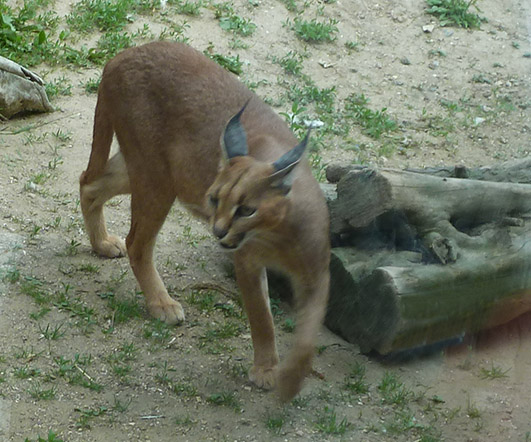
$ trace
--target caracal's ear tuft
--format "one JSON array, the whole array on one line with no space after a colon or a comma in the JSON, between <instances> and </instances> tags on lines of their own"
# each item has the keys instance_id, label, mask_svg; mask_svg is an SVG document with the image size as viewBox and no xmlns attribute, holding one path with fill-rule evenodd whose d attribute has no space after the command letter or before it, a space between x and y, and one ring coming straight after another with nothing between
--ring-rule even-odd
<instances>
[{"instance_id":1,"label":"caracal's ear tuft","mask_svg":"<svg viewBox=\"0 0 531 442\"><path fill-rule=\"evenodd\" d=\"M304 152L307 146L311 129L309 129L304 139L296 146L273 163L274 172L269 178L270 184L274 187L279 187L286 195L291 189L294 177L292 172L301 159Z\"/></svg>"},{"instance_id":2,"label":"caracal's ear tuft","mask_svg":"<svg viewBox=\"0 0 531 442\"><path fill-rule=\"evenodd\" d=\"M248 153L247 137L244 129L240 121L241 116L250 100L248 100L243 106L240 111L231 118L224 129L221 139L221 144L223 153L226 161L238 156L246 156Z\"/></svg>"}]
</instances>

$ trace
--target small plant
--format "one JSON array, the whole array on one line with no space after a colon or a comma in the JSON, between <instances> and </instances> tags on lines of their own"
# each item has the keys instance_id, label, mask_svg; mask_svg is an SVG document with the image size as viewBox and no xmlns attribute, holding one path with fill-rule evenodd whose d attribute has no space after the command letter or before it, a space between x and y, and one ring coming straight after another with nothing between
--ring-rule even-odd
<instances>
[{"instance_id":1,"label":"small plant","mask_svg":"<svg viewBox=\"0 0 531 442\"><path fill-rule=\"evenodd\" d=\"M337 420L336 412L332 409L327 406L326 405L319 415L315 423L315 427L319 432L332 435L343 435L348 430L351 425L344 417L339 423Z\"/></svg>"},{"instance_id":2,"label":"small plant","mask_svg":"<svg viewBox=\"0 0 531 442\"><path fill-rule=\"evenodd\" d=\"M72 85L66 77L62 76L63 77L53 79L52 81L45 84L45 90L47 95L50 99L59 96L68 96L72 95Z\"/></svg>"},{"instance_id":3,"label":"small plant","mask_svg":"<svg viewBox=\"0 0 531 442\"><path fill-rule=\"evenodd\" d=\"M220 393L215 393L207 397L207 402L217 405L221 406L225 406L233 409L238 412L242 411L241 405L239 401L234 392L222 392Z\"/></svg>"},{"instance_id":4,"label":"small plant","mask_svg":"<svg viewBox=\"0 0 531 442\"><path fill-rule=\"evenodd\" d=\"M215 53L210 53L207 49L204 53L210 58L218 63L218 64L234 74L239 75L243 72L242 66L243 64L240 60L239 55L235 56L226 56L221 54Z\"/></svg>"},{"instance_id":5,"label":"small plant","mask_svg":"<svg viewBox=\"0 0 531 442\"><path fill-rule=\"evenodd\" d=\"M359 394L364 394L369 391L369 387L365 380L366 369L365 366L358 362L356 363L351 371L350 375L346 378L345 383L345 388L349 391Z\"/></svg>"},{"instance_id":6,"label":"small plant","mask_svg":"<svg viewBox=\"0 0 531 442\"><path fill-rule=\"evenodd\" d=\"M268 430L277 435L280 435L285 421L284 417L279 415L275 415L277 416L269 416L266 421L266 426Z\"/></svg>"},{"instance_id":7,"label":"small plant","mask_svg":"<svg viewBox=\"0 0 531 442\"><path fill-rule=\"evenodd\" d=\"M293 75L297 75L301 74L303 65L302 67L303 56L295 51L289 51L284 57L280 58L276 57L272 57L272 61L279 64L284 70L284 72Z\"/></svg>"},{"instance_id":8,"label":"small plant","mask_svg":"<svg viewBox=\"0 0 531 442\"><path fill-rule=\"evenodd\" d=\"M101 77L97 77L95 78L91 78L89 79L84 83L83 84L84 91L90 94L99 92L98 91L99 85L101 81Z\"/></svg>"},{"instance_id":9,"label":"small plant","mask_svg":"<svg viewBox=\"0 0 531 442\"><path fill-rule=\"evenodd\" d=\"M351 94L345 101L344 117L348 119L352 119L360 124L366 134L373 138L378 139L385 133L393 131L397 129L397 123L388 116L385 109L374 111L368 108L366 104L370 101L362 94Z\"/></svg>"},{"instance_id":10,"label":"small plant","mask_svg":"<svg viewBox=\"0 0 531 442\"><path fill-rule=\"evenodd\" d=\"M405 387L405 386L393 373L387 372L383 376L382 380L378 386L378 389L382 396L382 400L384 403L401 406L405 406L409 400L413 399L413 392Z\"/></svg>"},{"instance_id":11,"label":"small plant","mask_svg":"<svg viewBox=\"0 0 531 442\"><path fill-rule=\"evenodd\" d=\"M64 442L63 439L59 438L52 430L49 430L47 437L48 438L43 438L39 436L38 437L35 441L36 442ZM27 438L26 437L25 442L33 442L33 441Z\"/></svg>"},{"instance_id":12,"label":"small plant","mask_svg":"<svg viewBox=\"0 0 531 442\"><path fill-rule=\"evenodd\" d=\"M293 333L295 330L295 322L294 320L290 318L286 318L283 324L282 325L282 329L287 332L289 333Z\"/></svg>"},{"instance_id":13,"label":"small plant","mask_svg":"<svg viewBox=\"0 0 531 442\"><path fill-rule=\"evenodd\" d=\"M469 11L472 6L478 11L480 11L476 4L478 0L425 0L430 8L426 11L430 14L437 16L442 26L457 26L465 28L479 28L481 24L485 19L476 14Z\"/></svg>"},{"instance_id":14,"label":"small plant","mask_svg":"<svg viewBox=\"0 0 531 442\"><path fill-rule=\"evenodd\" d=\"M507 377L507 374L510 370L510 368L506 370L502 370L501 367L495 366L492 363L490 369L482 368L480 370L480 377L483 379L497 379Z\"/></svg>"},{"instance_id":15,"label":"small plant","mask_svg":"<svg viewBox=\"0 0 531 442\"><path fill-rule=\"evenodd\" d=\"M169 325L163 321L157 319L153 319L145 325L143 334L146 339L152 339L160 343L167 342L171 337L171 329Z\"/></svg>"},{"instance_id":16,"label":"small plant","mask_svg":"<svg viewBox=\"0 0 531 442\"><path fill-rule=\"evenodd\" d=\"M312 43L331 42L335 40L338 32L337 24L337 20L329 19L328 22L320 22L315 19L308 21L297 18L294 19L293 29L297 37L306 42Z\"/></svg>"},{"instance_id":17,"label":"small plant","mask_svg":"<svg viewBox=\"0 0 531 442\"><path fill-rule=\"evenodd\" d=\"M170 0L169 3L175 5L176 11L177 13L192 16L199 16L201 13L201 8L203 7L203 3L201 0L197 1L187 0Z\"/></svg>"},{"instance_id":18,"label":"small plant","mask_svg":"<svg viewBox=\"0 0 531 442\"><path fill-rule=\"evenodd\" d=\"M90 32L96 28L102 31L119 31L123 29L128 22L128 10L132 4L131 0L81 0L73 5L71 14L65 18L73 31Z\"/></svg>"},{"instance_id":19,"label":"small plant","mask_svg":"<svg viewBox=\"0 0 531 442\"><path fill-rule=\"evenodd\" d=\"M37 400L50 400L56 398L56 388L53 386L47 389L42 387L40 382L33 383L28 391L31 397Z\"/></svg>"},{"instance_id":20,"label":"small plant","mask_svg":"<svg viewBox=\"0 0 531 442\"><path fill-rule=\"evenodd\" d=\"M63 324L57 324L52 326L51 324L47 324L45 328L43 328L39 323L39 330L43 338L50 341L53 340L57 340L64 335L65 332L60 330L63 326Z\"/></svg>"},{"instance_id":21,"label":"small plant","mask_svg":"<svg viewBox=\"0 0 531 442\"><path fill-rule=\"evenodd\" d=\"M105 406L101 406L98 408L81 410L83 409L75 409L75 411L79 412L80 416L77 424L79 428L86 428L84 429L90 428L90 421L96 417L102 416L106 414L108 410Z\"/></svg>"}]
</instances>

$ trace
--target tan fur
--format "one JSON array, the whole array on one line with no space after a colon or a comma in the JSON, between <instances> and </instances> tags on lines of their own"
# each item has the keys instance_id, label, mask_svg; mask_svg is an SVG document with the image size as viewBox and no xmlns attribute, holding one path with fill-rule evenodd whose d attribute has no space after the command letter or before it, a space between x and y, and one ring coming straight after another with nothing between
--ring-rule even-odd
<instances>
[{"instance_id":1,"label":"tan fur","mask_svg":"<svg viewBox=\"0 0 531 442\"><path fill-rule=\"evenodd\" d=\"M233 76L198 52L183 44L157 42L124 51L108 63L104 70L96 107L92 151L87 169L80 177L81 206L92 248L101 255L108 257L128 256L151 315L169 323L177 323L185 319L181 305L170 297L153 263L153 250L157 234L176 198L195 213L207 219L222 246L233 248L236 276L250 323L254 352L254 363L249 377L258 387L271 388L277 385L282 400L289 400L300 391L304 378L310 371L316 337L325 312L329 286L329 238L328 213L323 196L306 160L302 160L292 172L295 176L291 190L287 195L272 184L273 162L298 143L281 118ZM296 332L293 350L279 370L272 315L269 308L266 268L280 270L290 277L294 288L297 313ZM131 228L125 243L108 234L103 215L104 202L116 195L131 193ZM249 154L224 161L221 154L220 137L227 122L249 100L248 104L240 119L247 136ZM113 133L117 138L121 151L109 159ZM240 206L257 209L251 216L234 216Z\"/></svg>"}]
</instances>

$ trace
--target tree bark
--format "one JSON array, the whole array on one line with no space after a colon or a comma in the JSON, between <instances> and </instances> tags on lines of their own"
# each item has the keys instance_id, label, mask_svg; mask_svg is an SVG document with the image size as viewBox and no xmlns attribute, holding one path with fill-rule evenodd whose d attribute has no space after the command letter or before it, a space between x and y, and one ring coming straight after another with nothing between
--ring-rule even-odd
<instances>
[{"instance_id":1,"label":"tree bark","mask_svg":"<svg viewBox=\"0 0 531 442\"><path fill-rule=\"evenodd\" d=\"M383 354L436 342L503 323L531 309L531 185L432 176L423 173L355 168L341 171L336 193L327 188L331 218L331 232L334 245L331 268L331 294L326 324L350 341L358 343L364 352L375 350ZM516 168L522 172L528 172L525 167Z\"/></svg>"}]
</instances>

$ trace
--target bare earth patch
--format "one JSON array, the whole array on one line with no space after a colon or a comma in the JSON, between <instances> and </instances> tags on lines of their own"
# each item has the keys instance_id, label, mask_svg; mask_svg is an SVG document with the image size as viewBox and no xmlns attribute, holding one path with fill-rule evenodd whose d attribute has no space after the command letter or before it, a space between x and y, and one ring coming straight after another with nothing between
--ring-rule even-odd
<instances>
[{"instance_id":1,"label":"bare earth patch","mask_svg":"<svg viewBox=\"0 0 531 442\"><path fill-rule=\"evenodd\" d=\"M360 354L357 345L347 343L324 328L316 345L320 352L302 394L291 404L281 407L273 394L254 389L246 379L253 352L248 327L242 312L229 258L216 248L205 226L176 204L158 238L157 265L172 295L183 304L188 320L180 327L168 327L149 318L126 259L102 260L91 253L79 207L78 178L88 160L96 94L87 92L87 84L101 74L101 65L85 65L41 63L31 68L62 90L52 100L56 113L19 117L0 124L0 268L0 439L8 441L32 440L99 441L249 440L472 441L531 440L531 316L469 338L460 346L413 360L386 362ZM441 26L422 0L368 2L362 1L234 0L231 13L256 25L249 36L230 30L231 22L215 16L224 10L214 2L200 2L198 15L184 15L181 1L130 14L125 32L133 33L147 25L149 31L134 38L135 45L160 37L185 38L197 49L241 63L241 79L288 118L296 131L304 120L317 120L324 125L314 131L311 158L315 168L337 161L399 168L462 164L474 166L528 156L531 148L531 7L526 1L479 0L480 16L487 18L477 30ZM286 354L294 325L291 307L285 301L273 301L281 355ZM296 20L316 21L335 26L331 42L305 42L296 36ZM106 211L112 233L126 236L129 226L129 199L115 198ZM93 47L102 34L94 30L71 41L75 47ZM64 18L72 10L65 1L46 7L61 17L60 27L68 28ZM373 123L384 125L381 134L375 133Z\"/></svg>"}]
</instances>

